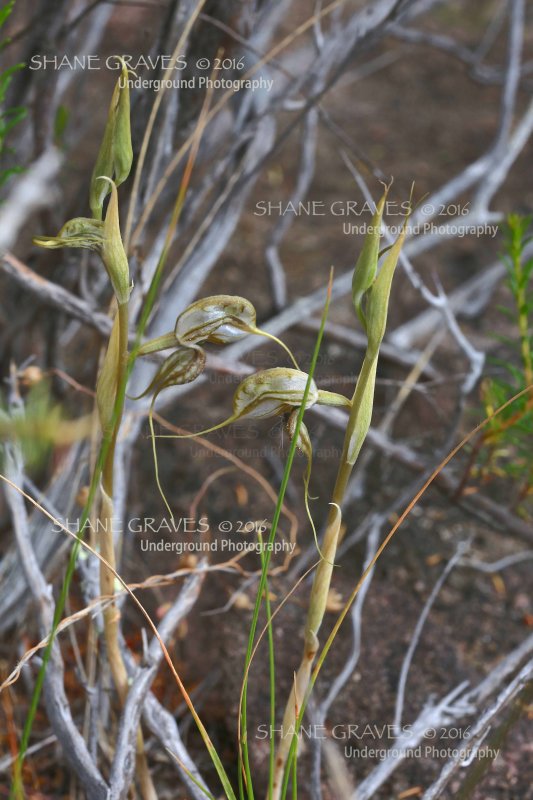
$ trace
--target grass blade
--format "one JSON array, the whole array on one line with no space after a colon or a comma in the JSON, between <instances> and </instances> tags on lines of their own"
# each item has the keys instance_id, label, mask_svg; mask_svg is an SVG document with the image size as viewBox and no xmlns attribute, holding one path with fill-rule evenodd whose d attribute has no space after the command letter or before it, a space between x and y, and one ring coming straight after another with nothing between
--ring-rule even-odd
<instances>
[{"instance_id":1,"label":"grass blade","mask_svg":"<svg viewBox=\"0 0 533 800\"><path fill-rule=\"evenodd\" d=\"M307 382L298 414L290 446L273 517L270 534L268 540L269 547L265 555L263 566L254 608L245 660L245 666L242 691L241 711L239 721L239 775L245 774L247 780L251 780L247 741L247 696L248 674L254 647L254 643L260 609L267 579L267 575L272 551L270 547L275 538L287 487L297 447L298 437L306 407L307 399L312 383L321 345L331 297L333 270L331 270L326 300L311 362L309 369ZM250 785L247 785L248 797L253 797L253 791Z\"/></svg>"}]
</instances>

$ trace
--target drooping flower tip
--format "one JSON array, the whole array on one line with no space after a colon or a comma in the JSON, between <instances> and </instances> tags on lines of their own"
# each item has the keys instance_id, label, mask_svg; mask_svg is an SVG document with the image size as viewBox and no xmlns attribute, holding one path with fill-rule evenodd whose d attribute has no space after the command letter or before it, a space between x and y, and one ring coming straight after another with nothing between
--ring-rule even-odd
<instances>
[{"instance_id":1,"label":"drooping flower tip","mask_svg":"<svg viewBox=\"0 0 533 800\"><path fill-rule=\"evenodd\" d=\"M89 249L99 251L103 244L103 238L104 234L102 222L91 218L78 217L66 222L56 236L42 236L34 237L33 241L35 245L49 249L57 249L69 247Z\"/></svg>"}]
</instances>

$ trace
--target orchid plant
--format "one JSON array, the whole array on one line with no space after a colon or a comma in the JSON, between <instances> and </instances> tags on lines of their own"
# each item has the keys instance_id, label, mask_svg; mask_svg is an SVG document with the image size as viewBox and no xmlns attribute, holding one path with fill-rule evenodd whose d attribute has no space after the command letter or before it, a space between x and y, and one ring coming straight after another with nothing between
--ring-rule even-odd
<instances>
[{"instance_id":1,"label":"orchid plant","mask_svg":"<svg viewBox=\"0 0 533 800\"><path fill-rule=\"evenodd\" d=\"M319 645L318 637L326 609L338 545L342 536L342 507L348 480L370 428L379 351L384 336L392 281L406 233L406 219L396 242L384 252L380 252L381 226L389 185L383 191L353 274L353 305L368 339L365 357L351 398L319 388L313 377L327 306L309 373L302 371L287 344L258 326L255 307L247 298L222 294L198 299L178 314L173 330L153 339L141 341L129 352L129 307L132 288L128 260L121 233L118 187L128 178L132 164L129 93L126 67L124 63L110 105L103 139L93 170L89 194L90 217L79 217L66 222L56 236L35 237L36 245L50 249L69 247L89 249L99 254L114 294L112 329L97 380L96 398L103 441L94 474L85 515L97 495L101 520L100 552L109 566L100 561L100 592L112 599L103 612L107 657L118 698L123 707L129 691L128 677L120 646L120 615L114 599L115 579L114 505L115 448L123 414L128 377L137 358L155 358L159 363L147 387L136 399L151 396L148 416L152 439L156 480L167 509L172 513L160 483L155 438L185 438L209 433L242 419L285 417L292 445L275 513L279 514L296 446L308 459L304 479L305 504L320 557L309 599L302 658L285 711L282 728L296 731L311 688L311 673ZM232 410L225 420L201 432L169 437L156 437L153 425L154 408L159 394L167 389L198 380L208 365L206 345L225 346L249 335L262 336L277 343L291 363L251 373L238 386L233 397ZM308 505L313 452L311 437L302 415L317 405L344 408L348 413L344 444L329 510L325 534L320 547ZM259 613L266 585L270 558L264 557L246 657L241 720L239 793L254 797L247 742L246 689ZM294 756L295 738L282 737L270 767L269 800L285 797L290 764ZM137 773L143 800L153 800L157 797L146 759L142 730L137 728ZM221 761L197 715L193 713L228 798L237 800ZM62 613L77 553L75 548L56 610L55 625L43 661L42 676ZM18 771L24 757L43 677L39 677L22 744ZM272 526L271 537L276 533L277 517Z\"/></svg>"}]
</instances>

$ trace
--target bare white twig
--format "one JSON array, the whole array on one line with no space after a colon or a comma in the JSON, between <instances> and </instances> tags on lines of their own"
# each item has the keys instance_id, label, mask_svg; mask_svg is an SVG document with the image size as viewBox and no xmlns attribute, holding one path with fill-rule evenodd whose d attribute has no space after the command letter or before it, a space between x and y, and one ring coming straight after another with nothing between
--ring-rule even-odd
<instances>
[{"instance_id":1,"label":"bare white twig","mask_svg":"<svg viewBox=\"0 0 533 800\"><path fill-rule=\"evenodd\" d=\"M74 723L63 683L64 665L57 640L52 649L44 680L44 695L48 716L54 732L60 743L66 759L77 776L87 795L97 800L107 800L107 786L88 750L84 740ZM31 544L26 508L22 495L11 487L6 485L5 489L7 501L11 512L16 540L28 587L37 605L41 635L46 637L53 626L54 604L52 588L46 581L41 571ZM23 484L22 456L19 445L8 443L4 445L6 475L17 487ZM11 404L14 413L21 414L22 406L14 394Z\"/></svg>"},{"instance_id":2,"label":"bare white twig","mask_svg":"<svg viewBox=\"0 0 533 800\"><path fill-rule=\"evenodd\" d=\"M42 154L17 181L9 196L0 211L0 256L7 250L11 249L17 240L18 235L27 220L35 211L52 205L55 200L55 193L52 186L63 162L63 157L56 148L51 148Z\"/></svg>"},{"instance_id":3,"label":"bare white twig","mask_svg":"<svg viewBox=\"0 0 533 800\"><path fill-rule=\"evenodd\" d=\"M457 499L458 504L497 530L502 529L516 536L529 544L533 542L533 532L530 525L513 514L500 503L496 502L486 495L477 492L477 494ZM376 429L371 427L367 436L367 443L384 454L409 468L418 472L426 472L428 465L426 458L412 449L407 444L394 441ZM325 409L317 405L309 411L331 425L341 430L345 429L347 414L340 409ZM453 471L449 465L440 472L434 481L434 486L455 497L457 482L453 476Z\"/></svg>"},{"instance_id":4,"label":"bare white twig","mask_svg":"<svg viewBox=\"0 0 533 800\"><path fill-rule=\"evenodd\" d=\"M152 683L156 676L163 654L159 641L154 637L146 654L147 666L136 670L133 665L131 655L125 653L133 678L121 716L110 778L109 800L124 800L131 782L135 765L135 757L136 737L140 716ZM178 597L161 622L158 632L164 642L169 639L179 622L187 616L197 600L205 575L204 567L206 562L201 562L198 571L186 580ZM204 800L205 794L190 779L186 773L182 773L182 778L195 800ZM205 789L208 789L193 763L193 773ZM192 764L189 756L187 766Z\"/></svg>"},{"instance_id":5,"label":"bare white twig","mask_svg":"<svg viewBox=\"0 0 533 800\"><path fill-rule=\"evenodd\" d=\"M29 756L40 751L46 747L57 742L57 738L55 734L52 734L39 741L29 747L26 752L28 757ZM18 756L6 756L0 760L0 772L5 772L10 769L16 760Z\"/></svg>"},{"instance_id":6,"label":"bare white twig","mask_svg":"<svg viewBox=\"0 0 533 800\"><path fill-rule=\"evenodd\" d=\"M312 107L306 115L302 135L302 148L298 175L295 186L288 202L295 208L305 197L309 189L315 172L317 138L317 128L319 117L318 108ZM294 219L294 214L289 213L280 215L279 220L272 230L266 247L265 254L269 269L275 307L279 309L285 307L287 300L287 292L285 272L279 253L279 248Z\"/></svg>"},{"instance_id":7,"label":"bare white twig","mask_svg":"<svg viewBox=\"0 0 533 800\"><path fill-rule=\"evenodd\" d=\"M443 698L435 704L429 701L420 713L415 722L411 725L396 738L391 748L391 754L383 758L378 765L358 786L352 796L351 800L370 800L384 783L398 767L413 749L417 747L424 738L427 731L449 725L458 718L462 718L468 710L462 701L467 684L465 681L457 686Z\"/></svg>"},{"instance_id":8,"label":"bare white twig","mask_svg":"<svg viewBox=\"0 0 533 800\"><path fill-rule=\"evenodd\" d=\"M370 800L378 790L409 754L424 738L427 731L431 729L438 729L442 726L449 726L483 709L487 701L533 652L533 633L523 643L501 660L491 672L472 690L465 692L467 684L462 683L435 705L429 702L414 723L395 739L391 754L382 760L379 764L363 781L352 796L351 800Z\"/></svg>"},{"instance_id":9,"label":"bare white twig","mask_svg":"<svg viewBox=\"0 0 533 800\"><path fill-rule=\"evenodd\" d=\"M480 753L480 748L490 729L491 724L498 714L514 700L533 675L533 658L522 669L500 693L490 707L483 711L475 724L469 731L468 737L464 737L456 743L454 750L459 751L444 766L438 778L425 792L422 800L436 800L441 796L443 791L453 777L461 768L469 765Z\"/></svg>"},{"instance_id":10,"label":"bare white twig","mask_svg":"<svg viewBox=\"0 0 533 800\"><path fill-rule=\"evenodd\" d=\"M94 309L87 303L61 286L42 277L35 272L10 253L0 254L0 270L7 275L23 288L44 303L68 314L97 330L104 336L109 336L112 325L111 319L104 314Z\"/></svg>"},{"instance_id":11,"label":"bare white twig","mask_svg":"<svg viewBox=\"0 0 533 800\"><path fill-rule=\"evenodd\" d=\"M526 561L533 559L533 550L527 550L507 556L490 563L471 558L463 558L460 563L460 566L470 568L488 574L493 574Z\"/></svg>"},{"instance_id":12,"label":"bare white twig","mask_svg":"<svg viewBox=\"0 0 533 800\"><path fill-rule=\"evenodd\" d=\"M484 354L474 348L464 335L459 327L452 311L447 297L439 285L437 295L431 292L416 272L409 258L410 244L416 245L416 241L409 242L400 255L400 261L407 275L413 286L423 297L430 306L440 311L446 322L449 331L458 346L467 358L471 368L463 381L462 390L463 397L470 393L481 375L485 359ZM354 166L346 153L342 153L343 160L361 189L366 200L371 203L372 198L367 185L359 171ZM390 232L387 226L383 224L383 234L388 243L392 244L394 237Z\"/></svg>"},{"instance_id":13,"label":"bare white twig","mask_svg":"<svg viewBox=\"0 0 533 800\"><path fill-rule=\"evenodd\" d=\"M401 667L395 706L395 711L393 724L395 731L401 731L401 726L407 681L415 650L419 643L424 627L434 603L449 575L461 560L469 548L471 542L459 542L455 552L436 582L419 616L405 656Z\"/></svg>"},{"instance_id":14,"label":"bare white twig","mask_svg":"<svg viewBox=\"0 0 533 800\"><path fill-rule=\"evenodd\" d=\"M455 315L465 317L472 317L478 315L486 305L497 286L505 275L505 266L500 260L490 265L483 267L479 273L448 294L448 306ZM423 341L430 336L439 326L442 320L442 313L440 309L430 307L397 327L389 335L390 343L404 349L408 350L412 348L416 342ZM527 257L533 250L533 244L523 253Z\"/></svg>"}]
</instances>

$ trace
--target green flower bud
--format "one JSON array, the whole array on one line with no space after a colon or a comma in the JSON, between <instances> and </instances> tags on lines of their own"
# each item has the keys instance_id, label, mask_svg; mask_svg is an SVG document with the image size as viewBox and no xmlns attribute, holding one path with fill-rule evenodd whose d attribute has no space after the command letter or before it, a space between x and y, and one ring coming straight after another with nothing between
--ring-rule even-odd
<instances>
[{"instance_id":1,"label":"green flower bud","mask_svg":"<svg viewBox=\"0 0 533 800\"><path fill-rule=\"evenodd\" d=\"M371 222L371 226L365 238L363 247L355 266L352 283L352 296L355 309L363 327L366 332L367 322L363 308L363 302L364 296L375 279L379 256L379 248L381 236L381 226L385 204L390 186L385 187L384 193L376 208L376 210Z\"/></svg>"},{"instance_id":2,"label":"green flower bud","mask_svg":"<svg viewBox=\"0 0 533 800\"><path fill-rule=\"evenodd\" d=\"M394 274L407 231L408 216L404 222L400 233L395 242L386 255L379 273L369 291L367 305L367 325L368 351L371 358L377 355L385 333L391 287Z\"/></svg>"},{"instance_id":3,"label":"green flower bud","mask_svg":"<svg viewBox=\"0 0 533 800\"><path fill-rule=\"evenodd\" d=\"M128 79L128 71L126 65L122 61L122 71L114 90L110 104L106 126L101 146L97 157L92 176L90 190L90 207L94 217L101 220L104 201L110 190L109 184L100 182L100 177L104 176L115 181L116 186L122 185L130 173L133 157L131 140L130 117L130 103Z\"/></svg>"},{"instance_id":4,"label":"green flower bud","mask_svg":"<svg viewBox=\"0 0 533 800\"><path fill-rule=\"evenodd\" d=\"M153 392L155 398L163 389L173 386L182 385L194 381L203 371L205 367L206 355L202 348L194 346L190 347L181 346L170 355L162 364L151 382L145 391L135 399L139 399Z\"/></svg>"}]
</instances>

